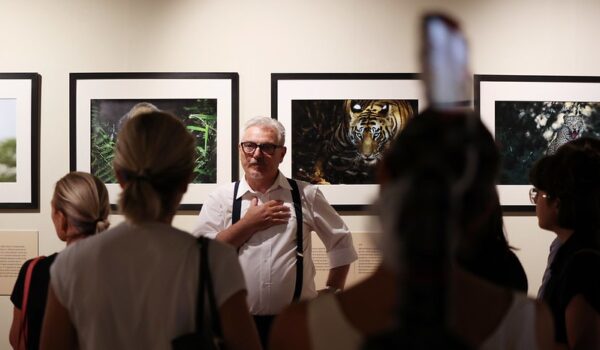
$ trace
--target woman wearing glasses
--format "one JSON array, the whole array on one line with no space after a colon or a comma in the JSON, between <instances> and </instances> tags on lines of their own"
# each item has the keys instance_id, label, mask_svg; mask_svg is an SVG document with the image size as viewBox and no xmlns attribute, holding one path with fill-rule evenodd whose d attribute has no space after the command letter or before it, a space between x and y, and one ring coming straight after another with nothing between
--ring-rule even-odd
<instances>
[{"instance_id":1,"label":"woman wearing glasses","mask_svg":"<svg viewBox=\"0 0 600 350\"><path fill-rule=\"evenodd\" d=\"M536 206L539 228L555 232L560 246L549 266L549 278L540 293L551 308L555 322L555 336L557 343L569 348L596 349L600 348L600 154L597 140L583 138L565 145L554 155L542 158L535 164L530 173L530 180L534 187L530 192L530 199Z\"/></svg>"}]
</instances>

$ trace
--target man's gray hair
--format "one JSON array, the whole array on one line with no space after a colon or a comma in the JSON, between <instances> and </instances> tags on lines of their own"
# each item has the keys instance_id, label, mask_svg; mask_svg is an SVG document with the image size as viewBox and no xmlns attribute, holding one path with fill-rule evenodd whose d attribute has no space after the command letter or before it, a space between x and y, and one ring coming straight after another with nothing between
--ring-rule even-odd
<instances>
[{"instance_id":1,"label":"man's gray hair","mask_svg":"<svg viewBox=\"0 0 600 350\"><path fill-rule=\"evenodd\" d=\"M277 120L272 118L259 116L249 119L245 124L243 132L245 133L249 128L254 127L261 127L270 128L277 132L278 138L278 145L285 145L285 129L283 125Z\"/></svg>"}]
</instances>

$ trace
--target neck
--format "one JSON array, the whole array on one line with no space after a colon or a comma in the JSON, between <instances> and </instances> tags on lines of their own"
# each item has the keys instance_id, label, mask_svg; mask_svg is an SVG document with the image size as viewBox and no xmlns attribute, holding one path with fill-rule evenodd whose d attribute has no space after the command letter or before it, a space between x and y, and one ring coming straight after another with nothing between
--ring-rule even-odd
<instances>
[{"instance_id":1,"label":"neck","mask_svg":"<svg viewBox=\"0 0 600 350\"><path fill-rule=\"evenodd\" d=\"M168 225L172 224L173 218L174 218L174 214L168 214L170 215L165 215L165 216L158 219L157 221L163 223L170 224Z\"/></svg>"},{"instance_id":2,"label":"neck","mask_svg":"<svg viewBox=\"0 0 600 350\"><path fill-rule=\"evenodd\" d=\"M574 229L570 229L558 228L555 232L557 236L557 237L561 242L562 243L566 242L572 235L574 233Z\"/></svg>"},{"instance_id":3,"label":"neck","mask_svg":"<svg viewBox=\"0 0 600 350\"><path fill-rule=\"evenodd\" d=\"M245 176L245 179L251 189L254 191L262 193L266 193L267 191L273 184L276 180L279 174L278 172L274 177L268 178L256 179L250 178L247 176Z\"/></svg>"},{"instance_id":4,"label":"neck","mask_svg":"<svg viewBox=\"0 0 600 350\"><path fill-rule=\"evenodd\" d=\"M73 230L69 230L67 231L66 242L67 246L77 241L86 237L86 235L80 232L78 232Z\"/></svg>"}]
</instances>

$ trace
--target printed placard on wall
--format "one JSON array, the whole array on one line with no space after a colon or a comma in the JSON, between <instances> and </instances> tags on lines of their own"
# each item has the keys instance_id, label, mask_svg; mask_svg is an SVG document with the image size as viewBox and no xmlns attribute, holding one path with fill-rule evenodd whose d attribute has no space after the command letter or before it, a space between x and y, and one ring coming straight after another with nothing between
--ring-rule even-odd
<instances>
[{"instance_id":1,"label":"printed placard on wall","mask_svg":"<svg viewBox=\"0 0 600 350\"><path fill-rule=\"evenodd\" d=\"M366 205L370 205L377 196L378 187L375 175L375 169L385 150L404 125L424 107L422 89L418 74L354 73L300 73L296 74L272 74L272 117L277 119L285 126L287 154L280 168L286 176L318 185L330 203L338 210L357 210Z\"/></svg>"},{"instance_id":2,"label":"printed placard on wall","mask_svg":"<svg viewBox=\"0 0 600 350\"><path fill-rule=\"evenodd\" d=\"M20 269L24 262L39 255L38 248L38 231L0 231L0 295L10 295L17 279Z\"/></svg>"},{"instance_id":3,"label":"printed placard on wall","mask_svg":"<svg viewBox=\"0 0 600 350\"><path fill-rule=\"evenodd\" d=\"M89 171L105 182L109 191L111 205L117 202L120 188L116 180L112 165L117 136L123 124L134 111L158 109L169 112L180 118L187 128L196 138L197 157L193 178L182 200L180 209L199 209L209 193L219 184L234 181L238 176L238 155L236 146L238 142L238 73L72 73L70 77L71 87L71 136L71 170Z\"/></svg>"},{"instance_id":4,"label":"printed placard on wall","mask_svg":"<svg viewBox=\"0 0 600 350\"><path fill-rule=\"evenodd\" d=\"M346 281L345 288L351 287L371 276L380 266L382 259L382 255L375 242L377 233L371 232L352 232L353 243L358 255L358 259L350 265ZM315 266L315 285L317 290L325 288L330 268L329 262L325 246L315 232L312 232L311 241L312 239L312 248L311 252L313 261Z\"/></svg>"},{"instance_id":5,"label":"printed placard on wall","mask_svg":"<svg viewBox=\"0 0 600 350\"><path fill-rule=\"evenodd\" d=\"M39 134L41 76L36 73L0 73L0 209L39 209Z\"/></svg>"},{"instance_id":6,"label":"printed placard on wall","mask_svg":"<svg viewBox=\"0 0 600 350\"><path fill-rule=\"evenodd\" d=\"M530 203L528 193L531 186L528 179L528 173L535 161L545 155L552 154L563 144L583 136L600 138L600 77L560 76L475 75L475 108L481 115L483 121L494 135L502 153L502 168L499 189L500 201L504 208L510 210L533 210L534 206Z\"/></svg>"}]
</instances>

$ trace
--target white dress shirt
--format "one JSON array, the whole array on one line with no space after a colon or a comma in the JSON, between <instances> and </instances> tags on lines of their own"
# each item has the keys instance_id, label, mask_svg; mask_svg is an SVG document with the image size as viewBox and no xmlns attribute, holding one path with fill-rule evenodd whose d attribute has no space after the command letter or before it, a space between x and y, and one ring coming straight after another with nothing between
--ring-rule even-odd
<instances>
[{"instance_id":1,"label":"white dress shirt","mask_svg":"<svg viewBox=\"0 0 600 350\"><path fill-rule=\"evenodd\" d=\"M239 258L247 285L250 313L254 315L275 315L292 302L295 285L296 267L296 217L291 192L291 187L285 177L280 172L274 183L264 194L252 190L244 178L240 181L237 196L242 198L240 218L244 216L253 198L257 197L259 205L272 200L282 200L290 209L291 217L286 225L277 225L257 232L239 248ZM318 187L301 181L297 181L302 202L304 263L303 284L301 299L313 298L317 295L314 281L315 271L311 253L311 231L315 231L325 245L331 268L349 264L357 259L350 232L341 218L326 200ZM218 187L210 196L203 206L199 216L199 223L194 232L195 236L203 235L213 238L232 224L232 210L234 183Z\"/></svg>"}]
</instances>

